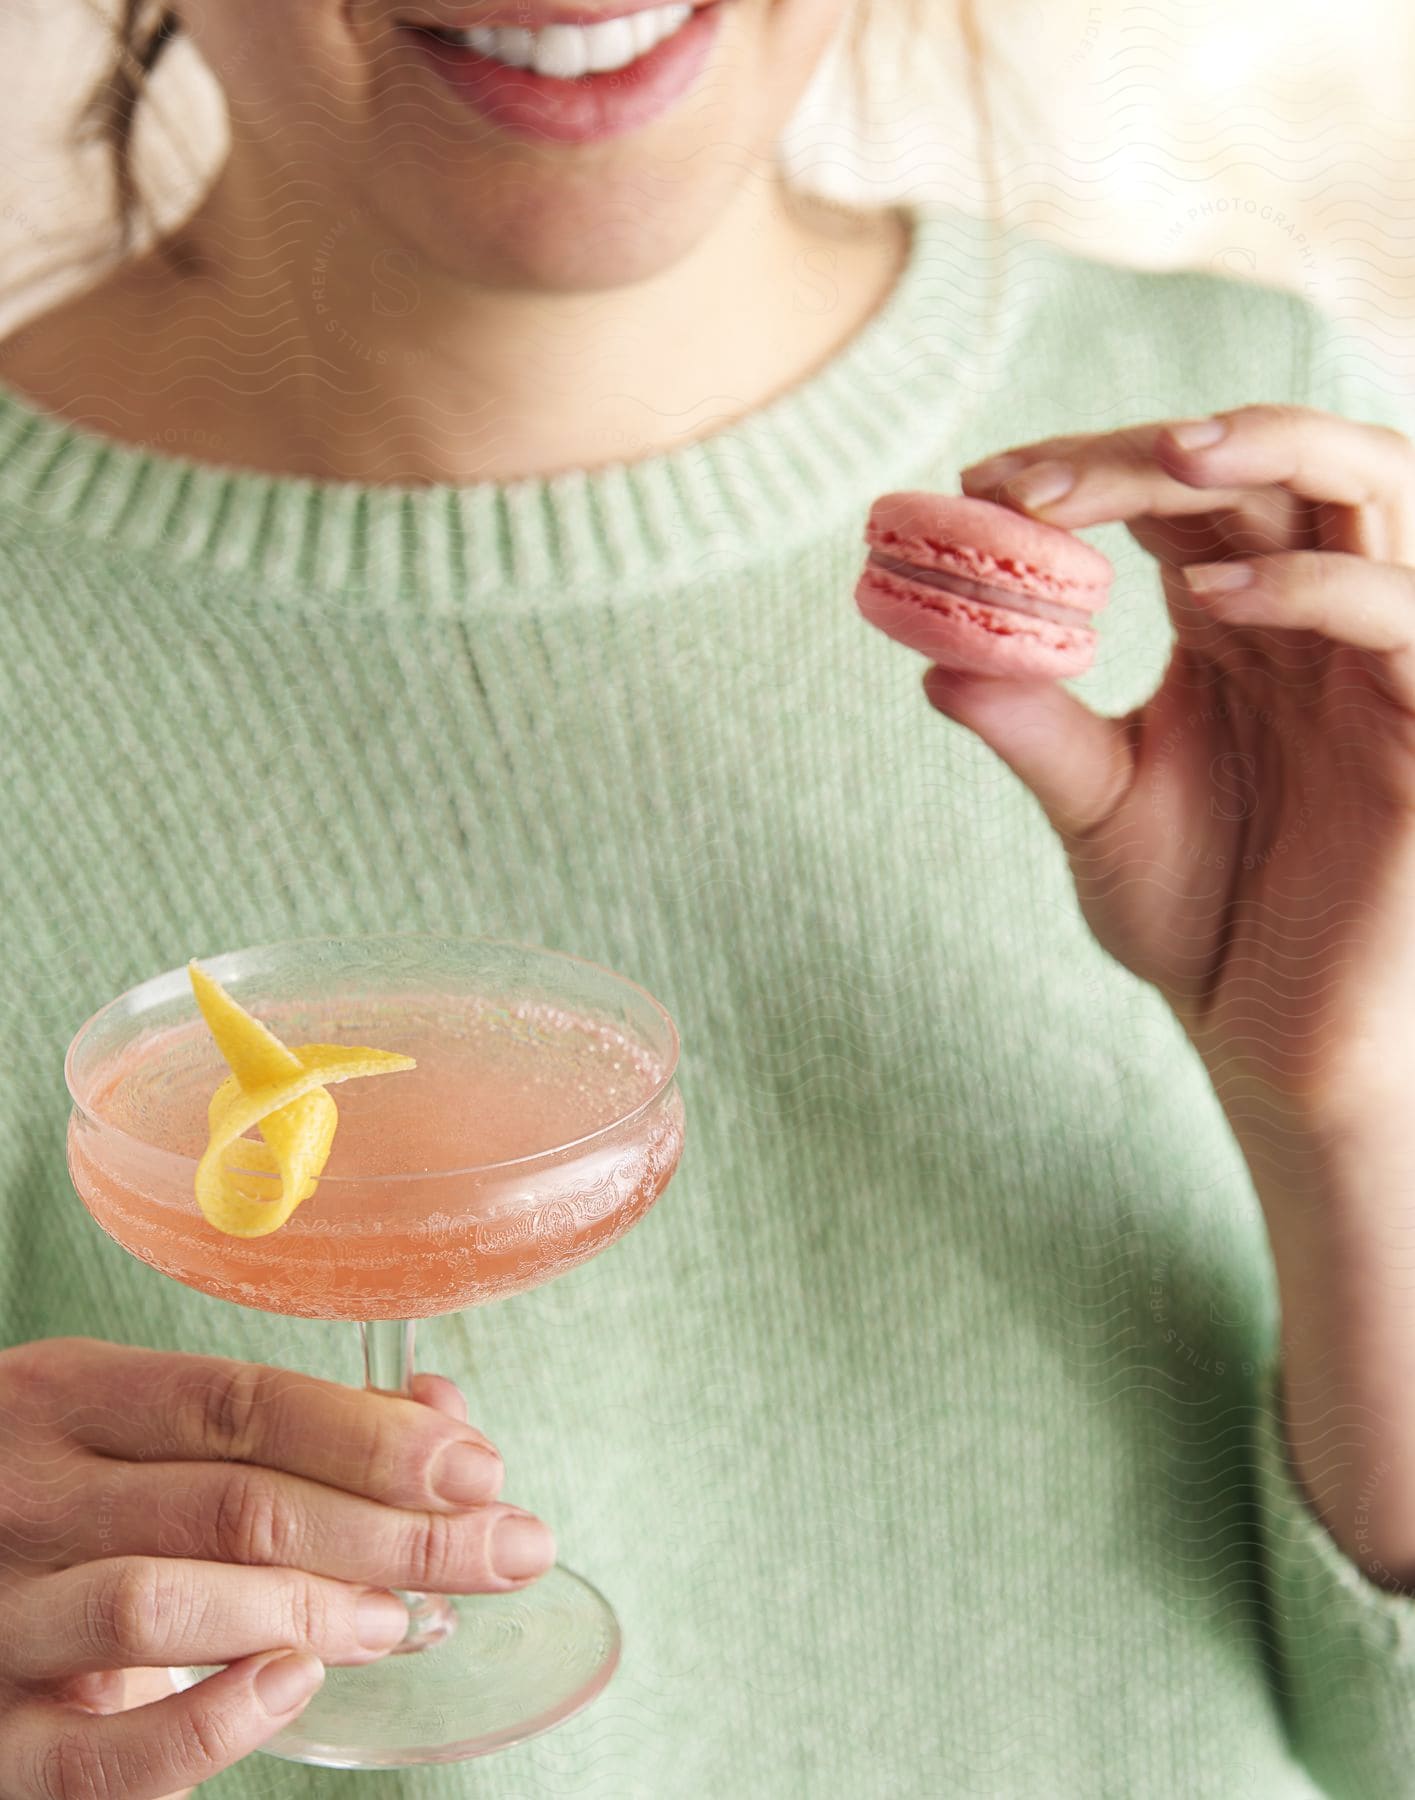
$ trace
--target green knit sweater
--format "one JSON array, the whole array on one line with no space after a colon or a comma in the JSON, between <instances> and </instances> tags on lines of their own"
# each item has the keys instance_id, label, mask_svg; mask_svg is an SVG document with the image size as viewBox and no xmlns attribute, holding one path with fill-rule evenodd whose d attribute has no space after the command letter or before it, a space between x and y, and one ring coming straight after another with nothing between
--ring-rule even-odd
<instances>
[{"instance_id":1,"label":"green knit sweater","mask_svg":"<svg viewBox=\"0 0 1415 1800\"><path fill-rule=\"evenodd\" d=\"M882 490L955 486L960 465L1022 440L1271 399L1389 419L1356 342L1294 298L1202 276L1121 272L940 211L919 216L908 270L885 307L827 369L712 439L621 468L499 485L405 490L268 478L112 445L0 394L0 1336L8 1343L61 1332L224 1353L356 1380L353 1330L279 1319L200 1297L131 1260L86 1219L64 1172L62 1050L79 1021L119 989L192 956L294 935L445 929L542 942L620 969L664 999L681 1028L689 1143L678 1177L650 1216L609 1252L538 1290L423 1329L423 1364L455 1376L507 1462L506 1496L551 1521L565 1558L613 1597L627 1640L621 1670L589 1710L548 1735L473 1765L349 1778L255 1757L202 1791L225 1797L482 1795L487 1800L883 1800L919 1796L1202 1796L1415 1795L1415 1600L1377 1590L1340 1552L1293 1488L1272 1406L1275 1283L1254 1191L1202 1069L1161 999L1105 957L1082 923L1061 850L1033 798L977 740L923 701L923 661L864 625L851 602L867 505ZM1142 700L1162 672L1170 634L1151 565L1118 527L1092 534L1120 568L1097 665L1076 691L1111 713Z\"/></svg>"}]
</instances>

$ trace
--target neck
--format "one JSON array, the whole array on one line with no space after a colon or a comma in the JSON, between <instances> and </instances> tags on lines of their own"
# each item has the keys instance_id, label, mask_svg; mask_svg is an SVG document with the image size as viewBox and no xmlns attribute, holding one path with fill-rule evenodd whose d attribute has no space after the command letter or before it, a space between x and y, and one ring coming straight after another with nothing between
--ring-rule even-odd
<instances>
[{"instance_id":1,"label":"neck","mask_svg":"<svg viewBox=\"0 0 1415 1800\"><path fill-rule=\"evenodd\" d=\"M502 481L634 461L709 435L805 379L856 333L891 290L902 265L907 233L898 213L859 214L789 195L777 182L749 182L702 240L674 266L630 287L586 293L543 293L481 287L428 268L357 214L270 199L229 167L180 235L181 264L161 258L176 306L146 316L169 318L156 389L171 395L175 366L182 395L167 402L188 420L218 412L214 427L230 461L321 479L379 483Z\"/></svg>"}]
</instances>

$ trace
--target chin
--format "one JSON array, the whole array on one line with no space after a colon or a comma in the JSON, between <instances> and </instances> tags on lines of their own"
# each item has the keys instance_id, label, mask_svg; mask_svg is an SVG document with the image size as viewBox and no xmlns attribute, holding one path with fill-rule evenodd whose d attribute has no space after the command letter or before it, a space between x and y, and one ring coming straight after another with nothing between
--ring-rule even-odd
<instances>
[{"instance_id":1,"label":"chin","mask_svg":"<svg viewBox=\"0 0 1415 1800\"><path fill-rule=\"evenodd\" d=\"M523 164L518 179L509 172L493 184L474 183L458 192L378 195L378 211L417 258L451 276L484 286L547 293L594 293L642 283L679 263L701 242L730 203L741 176L735 169L626 173L616 179L548 171ZM468 190L479 195L475 207L466 204Z\"/></svg>"}]
</instances>

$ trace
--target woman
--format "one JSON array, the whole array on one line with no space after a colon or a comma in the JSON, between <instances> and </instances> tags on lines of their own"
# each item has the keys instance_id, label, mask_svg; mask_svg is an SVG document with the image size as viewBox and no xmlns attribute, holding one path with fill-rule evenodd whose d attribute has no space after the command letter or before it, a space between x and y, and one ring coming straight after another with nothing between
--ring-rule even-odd
<instances>
[{"instance_id":1,"label":"woman","mask_svg":"<svg viewBox=\"0 0 1415 1800\"><path fill-rule=\"evenodd\" d=\"M340 1776L248 1758L305 1704L325 1665L378 1654L394 1629L384 1583L495 1591L533 1580L559 1544L613 1592L629 1648L605 1696L563 1728L476 1766L364 1777L377 1795L847 1796L1408 1793L1415 1708L1415 1341L1405 1277L1415 959L1407 926L1415 855L1412 448L1350 379L1343 340L1295 299L1205 278L1124 273L939 210L844 214L788 193L772 151L845 0L734 0L655 15L660 48L587 80L575 73L620 41L566 28L567 9L419 0L182 0L172 17L131 22L140 66L180 30L214 69L232 114L230 160L186 227L12 338L0 358L4 661L3 1098L0 1789L8 1798L343 1792ZM159 1282L84 1224L62 1173L59 1056L74 1025L112 992L187 955L315 932L478 931L560 946L632 973L681 1025L691 1145L670 1196L612 1252L531 1295L434 1328L443 1365L475 1389L424 1377L416 1406L254 1366L328 1368L329 1336ZM924 675L849 605L867 505L885 489L954 486L1070 527L1097 527L1122 576L1099 667L1070 689ZM132 1671L191 1660L231 1665L181 1696Z\"/></svg>"}]
</instances>

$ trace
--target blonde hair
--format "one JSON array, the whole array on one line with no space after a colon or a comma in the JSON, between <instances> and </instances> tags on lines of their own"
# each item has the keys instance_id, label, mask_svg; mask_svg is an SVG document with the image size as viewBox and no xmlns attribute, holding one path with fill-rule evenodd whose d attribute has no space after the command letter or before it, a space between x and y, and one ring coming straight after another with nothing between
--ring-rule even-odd
<instances>
[{"instance_id":1,"label":"blonde hair","mask_svg":"<svg viewBox=\"0 0 1415 1800\"><path fill-rule=\"evenodd\" d=\"M114 26L115 56L85 100L77 122L80 140L98 142L106 152L113 186L115 222L120 254L130 250L149 214L135 171L134 144L138 115L151 77L182 28L178 14L163 0L119 0ZM982 33L977 0L954 0L955 24L963 54L968 88L973 99L984 168L992 170L995 162L993 124L987 89L988 54ZM908 54L910 39L925 30L924 14L931 0L858 0L850 32L849 50L859 96L868 97L870 36L882 13L894 12L903 28L898 37L901 57Z\"/></svg>"}]
</instances>

